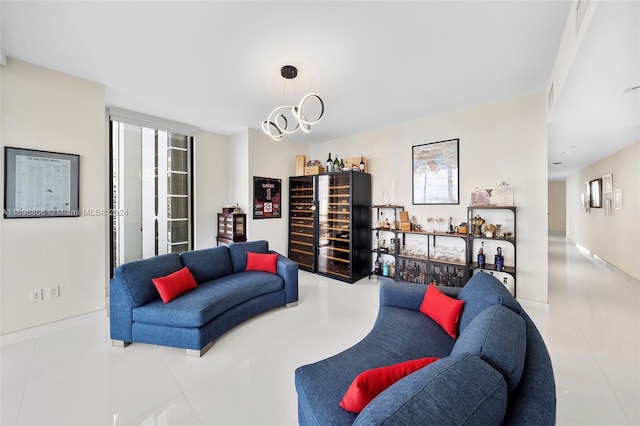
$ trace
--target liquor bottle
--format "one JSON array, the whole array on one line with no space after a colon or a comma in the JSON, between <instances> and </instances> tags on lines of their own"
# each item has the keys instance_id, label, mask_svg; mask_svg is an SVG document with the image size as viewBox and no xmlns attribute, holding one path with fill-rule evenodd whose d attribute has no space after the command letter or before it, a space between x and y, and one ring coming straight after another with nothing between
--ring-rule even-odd
<instances>
[{"instance_id":1,"label":"liquor bottle","mask_svg":"<svg viewBox=\"0 0 640 426\"><path fill-rule=\"evenodd\" d=\"M481 248L480 248L477 256L478 266L480 268L485 268L485 256L483 246L484 246L484 242L481 243Z\"/></svg>"},{"instance_id":2,"label":"liquor bottle","mask_svg":"<svg viewBox=\"0 0 640 426\"><path fill-rule=\"evenodd\" d=\"M378 256L375 261L374 270L376 275L380 275L381 271L380 270L380 259Z\"/></svg>"},{"instance_id":3,"label":"liquor bottle","mask_svg":"<svg viewBox=\"0 0 640 426\"><path fill-rule=\"evenodd\" d=\"M365 170L365 165L363 160L363 156L361 156L361 160L359 164L359 170L360 172L364 172Z\"/></svg>"},{"instance_id":4,"label":"liquor bottle","mask_svg":"<svg viewBox=\"0 0 640 426\"><path fill-rule=\"evenodd\" d=\"M504 256L502 255L502 251L501 247L497 247L497 254L495 255L495 259L494 263L495 263L496 270L501 271L505 270L504 269Z\"/></svg>"},{"instance_id":5,"label":"liquor bottle","mask_svg":"<svg viewBox=\"0 0 640 426\"><path fill-rule=\"evenodd\" d=\"M391 238L390 242L390 246L389 253L391 254L395 254L396 247L395 238Z\"/></svg>"},{"instance_id":6,"label":"liquor bottle","mask_svg":"<svg viewBox=\"0 0 640 426\"><path fill-rule=\"evenodd\" d=\"M382 271L382 275L386 277L390 276L389 275L389 264L388 262L384 262Z\"/></svg>"},{"instance_id":7,"label":"liquor bottle","mask_svg":"<svg viewBox=\"0 0 640 426\"><path fill-rule=\"evenodd\" d=\"M338 155L336 154L333 165L333 171L335 172L340 171L340 164L341 164L338 158Z\"/></svg>"},{"instance_id":8,"label":"liquor bottle","mask_svg":"<svg viewBox=\"0 0 640 426\"><path fill-rule=\"evenodd\" d=\"M329 152L329 156L327 160L327 172L331 172L333 167L333 161L331 157L331 155Z\"/></svg>"}]
</instances>

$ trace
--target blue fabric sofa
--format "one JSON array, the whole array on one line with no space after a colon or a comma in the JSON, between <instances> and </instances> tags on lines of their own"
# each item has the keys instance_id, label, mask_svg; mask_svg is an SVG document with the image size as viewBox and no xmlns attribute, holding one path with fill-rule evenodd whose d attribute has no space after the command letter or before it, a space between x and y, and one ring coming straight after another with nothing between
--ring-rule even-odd
<instances>
[{"instance_id":1,"label":"blue fabric sofa","mask_svg":"<svg viewBox=\"0 0 640 426\"><path fill-rule=\"evenodd\" d=\"M379 314L371 332L351 348L324 360L297 368L295 375L295 384L298 395L298 416L300 425L500 425L554 425L556 416L555 384L551 362L544 341L533 323L517 301L494 276L477 272L462 289L439 287L444 293L465 301L461 315L457 340L452 338L430 318L419 311L425 292L425 286L382 279ZM344 410L339 404L354 378L363 371L423 357L440 357L438 361L420 369L396 382L377 396L358 414Z\"/></svg>"},{"instance_id":2,"label":"blue fabric sofa","mask_svg":"<svg viewBox=\"0 0 640 426\"><path fill-rule=\"evenodd\" d=\"M219 336L243 321L278 306L296 306L298 298L298 267L296 263L278 253L276 274L259 271L245 271L247 262L247 251L258 253L276 253L269 250L267 241L254 241L185 252L180 254L172 253L126 263L115 268L114 277L110 282L110 332L114 346L126 346L132 342L137 342L184 348L189 355L202 356ZM199 286L164 304L151 279L162 277L177 271L187 266Z\"/></svg>"}]
</instances>

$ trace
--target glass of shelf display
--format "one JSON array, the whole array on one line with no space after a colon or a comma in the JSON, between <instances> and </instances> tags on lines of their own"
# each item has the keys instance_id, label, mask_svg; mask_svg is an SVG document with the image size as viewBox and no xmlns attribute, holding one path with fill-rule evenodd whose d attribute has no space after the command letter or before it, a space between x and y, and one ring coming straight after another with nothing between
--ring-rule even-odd
<instances>
[{"instance_id":1,"label":"glass of shelf display","mask_svg":"<svg viewBox=\"0 0 640 426\"><path fill-rule=\"evenodd\" d=\"M506 181L504 181L494 189L493 194L493 198L495 202L495 205L500 206L514 206L514 193L512 189Z\"/></svg>"}]
</instances>

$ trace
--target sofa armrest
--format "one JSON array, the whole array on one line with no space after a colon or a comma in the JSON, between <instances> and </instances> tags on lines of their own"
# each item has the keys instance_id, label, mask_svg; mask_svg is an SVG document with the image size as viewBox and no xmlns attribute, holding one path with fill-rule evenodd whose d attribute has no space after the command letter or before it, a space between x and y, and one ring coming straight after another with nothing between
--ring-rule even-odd
<instances>
[{"instance_id":1,"label":"sofa armrest","mask_svg":"<svg viewBox=\"0 0 640 426\"><path fill-rule=\"evenodd\" d=\"M284 279L286 304L293 303L298 301L298 264L286 257L274 251L270 250L269 252L278 254L277 263L277 274Z\"/></svg>"},{"instance_id":2,"label":"sofa armrest","mask_svg":"<svg viewBox=\"0 0 640 426\"><path fill-rule=\"evenodd\" d=\"M418 418L420 424L449 425L467 424L472 425L497 425L502 423L507 406L507 396L506 385L502 375L476 356L469 354L462 354L457 356L446 357L405 377L388 388L370 402L356 419L354 426L389 424L399 425L416 424Z\"/></svg>"}]
</instances>

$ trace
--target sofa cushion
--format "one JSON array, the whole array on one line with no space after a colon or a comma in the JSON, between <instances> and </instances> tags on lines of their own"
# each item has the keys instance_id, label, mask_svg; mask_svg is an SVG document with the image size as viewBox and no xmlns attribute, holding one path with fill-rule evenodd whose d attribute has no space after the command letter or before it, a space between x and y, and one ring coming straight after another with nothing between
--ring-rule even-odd
<instances>
[{"instance_id":1,"label":"sofa cushion","mask_svg":"<svg viewBox=\"0 0 640 426\"><path fill-rule=\"evenodd\" d=\"M226 246L215 247L184 252L180 254L183 264L189 268L195 278L196 282L200 283L212 280L223 276L230 275L233 271L229 250Z\"/></svg>"},{"instance_id":2,"label":"sofa cushion","mask_svg":"<svg viewBox=\"0 0 640 426\"><path fill-rule=\"evenodd\" d=\"M193 276L187 267L184 267L178 271L164 277L151 279L158 292L162 300L165 304L186 292L197 287L197 284Z\"/></svg>"},{"instance_id":3,"label":"sofa cushion","mask_svg":"<svg viewBox=\"0 0 640 426\"><path fill-rule=\"evenodd\" d=\"M269 253L268 242L264 240L255 241L234 243L232 243L228 248L232 263L234 273L246 271L247 254L247 250L256 253Z\"/></svg>"},{"instance_id":4,"label":"sofa cushion","mask_svg":"<svg viewBox=\"0 0 640 426\"><path fill-rule=\"evenodd\" d=\"M484 272L476 272L465 285L458 295L458 299L464 300L465 304L461 316L459 328L461 334L472 320L477 315L490 306L500 304L510 309L519 314L521 311L521 307L517 301L499 280L492 275Z\"/></svg>"},{"instance_id":5,"label":"sofa cushion","mask_svg":"<svg viewBox=\"0 0 640 426\"><path fill-rule=\"evenodd\" d=\"M183 267L180 257L177 253L169 253L145 259L133 261L121 265L115 268L114 273L114 277L124 284L122 290L125 297L130 298L133 306L140 306L155 300L161 301L158 293L151 279L165 276L177 271Z\"/></svg>"},{"instance_id":6,"label":"sofa cushion","mask_svg":"<svg viewBox=\"0 0 640 426\"><path fill-rule=\"evenodd\" d=\"M432 357L428 357L406 361L391 365L367 370L359 374L354 380L341 401L340 406L348 411L359 413L372 400L383 391L394 383L406 376L429 364L438 360L440 358Z\"/></svg>"},{"instance_id":7,"label":"sofa cushion","mask_svg":"<svg viewBox=\"0 0 640 426\"><path fill-rule=\"evenodd\" d=\"M420 307L420 311L431 318L443 328L451 337L455 338L457 334L460 317L464 301L453 298L448 296L435 287L435 285L431 284L427 288L422 303Z\"/></svg>"},{"instance_id":8,"label":"sofa cushion","mask_svg":"<svg viewBox=\"0 0 640 426\"><path fill-rule=\"evenodd\" d=\"M501 305L495 305L486 309L474 318L464 331L460 335L456 341L451 352L451 356L463 353L470 353L478 356L502 374L506 382L509 395L517 388L524 368L527 341L526 334L526 327L524 321L520 315Z\"/></svg>"},{"instance_id":9,"label":"sofa cushion","mask_svg":"<svg viewBox=\"0 0 640 426\"><path fill-rule=\"evenodd\" d=\"M200 327L219 315L240 304L256 297L284 289L284 283L280 276L264 272L255 272L251 271L234 274L201 284L195 289L172 301L166 305L159 299L133 310L133 321L146 323L178 327Z\"/></svg>"},{"instance_id":10,"label":"sofa cushion","mask_svg":"<svg viewBox=\"0 0 640 426\"><path fill-rule=\"evenodd\" d=\"M358 416L354 425L378 425L382 424L395 425L499 425L503 420L507 406L507 395L505 381L498 372L476 356L468 353L444 358L421 369L397 382L376 397Z\"/></svg>"},{"instance_id":11,"label":"sofa cushion","mask_svg":"<svg viewBox=\"0 0 640 426\"><path fill-rule=\"evenodd\" d=\"M247 258L246 271L259 271L268 272L273 274L277 274L277 262L278 254L276 253L266 254L247 251Z\"/></svg>"}]
</instances>

